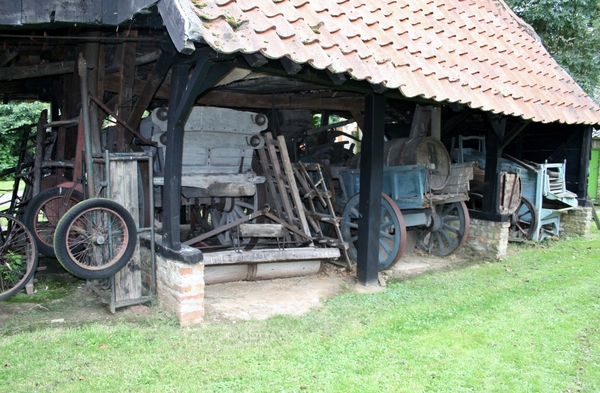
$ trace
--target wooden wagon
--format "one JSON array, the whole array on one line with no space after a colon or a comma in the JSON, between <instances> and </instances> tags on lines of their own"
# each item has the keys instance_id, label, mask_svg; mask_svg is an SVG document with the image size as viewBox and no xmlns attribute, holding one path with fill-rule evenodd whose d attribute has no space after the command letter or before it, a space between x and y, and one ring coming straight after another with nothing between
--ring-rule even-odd
<instances>
[{"instance_id":1,"label":"wooden wagon","mask_svg":"<svg viewBox=\"0 0 600 393\"><path fill-rule=\"evenodd\" d=\"M415 153L412 158L406 158L407 152L394 152L393 148L386 146L386 163L400 163L410 161L417 163L387 166L383 171L381 224L380 228L379 269L383 270L391 267L400 259L407 243L407 231L416 231L416 244L421 250L439 256L446 256L458 250L464 243L468 235L470 220L467 207L465 203L469 198L469 182L473 176L474 163L450 164L448 153L440 142L432 138L422 138L416 145L411 139L391 143L402 144L405 148L411 145L418 146L414 150L422 150L423 154ZM343 206L341 225L343 237L349 244L348 254L355 260L357 256L356 246L358 231L360 175L360 170L341 167L331 167L331 175L339 184L338 206Z\"/></svg>"}]
</instances>

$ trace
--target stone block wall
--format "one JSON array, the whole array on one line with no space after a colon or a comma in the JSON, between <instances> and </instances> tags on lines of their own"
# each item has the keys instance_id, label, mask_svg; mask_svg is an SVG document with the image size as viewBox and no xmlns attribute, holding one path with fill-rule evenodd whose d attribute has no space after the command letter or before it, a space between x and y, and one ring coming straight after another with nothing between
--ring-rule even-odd
<instances>
[{"instance_id":1,"label":"stone block wall","mask_svg":"<svg viewBox=\"0 0 600 393\"><path fill-rule=\"evenodd\" d=\"M508 244L509 226L509 222L495 222L476 219L471 218L469 233L467 240L461 250L461 253L473 256L495 259L500 259L506 256Z\"/></svg>"},{"instance_id":2,"label":"stone block wall","mask_svg":"<svg viewBox=\"0 0 600 393\"><path fill-rule=\"evenodd\" d=\"M589 235L590 233L593 220L591 207L578 207L568 211L561 216L561 237L569 238L572 237L584 237Z\"/></svg>"},{"instance_id":3,"label":"stone block wall","mask_svg":"<svg viewBox=\"0 0 600 393\"><path fill-rule=\"evenodd\" d=\"M161 236L155 236L156 269L156 288L158 300L162 308L168 313L177 317L181 326L188 326L201 323L204 317L204 291L205 287L204 276L204 265L202 261L202 253L197 249L183 245L181 250L175 251L162 246L162 240ZM150 263L150 237L142 237L142 278L145 286L150 287L152 282L152 277Z\"/></svg>"}]
</instances>

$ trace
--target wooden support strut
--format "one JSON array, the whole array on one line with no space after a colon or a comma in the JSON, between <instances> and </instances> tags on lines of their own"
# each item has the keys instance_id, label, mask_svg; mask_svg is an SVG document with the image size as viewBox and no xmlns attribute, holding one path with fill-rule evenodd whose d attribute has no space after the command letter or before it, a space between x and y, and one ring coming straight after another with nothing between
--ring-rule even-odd
<instances>
[{"instance_id":1,"label":"wooden support strut","mask_svg":"<svg viewBox=\"0 0 600 393\"><path fill-rule=\"evenodd\" d=\"M134 41L121 43L121 67L119 71L120 82L120 86L118 106L118 112L122 118L126 119L130 116L132 104L135 75L135 60L137 43ZM130 140L126 136L124 131L126 127L119 123L117 127L116 144L117 151L128 151ZM138 32L135 28L127 31L126 37L137 37Z\"/></svg>"},{"instance_id":2,"label":"wooden support strut","mask_svg":"<svg viewBox=\"0 0 600 393\"><path fill-rule=\"evenodd\" d=\"M152 141L147 139L130 126L123 119L118 116L105 105L102 101L95 97L90 96L89 98L96 104L105 112L109 115L115 118L116 122L120 124L132 134L139 138L144 144L151 146L158 146L157 142Z\"/></svg>"},{"instance_id":3,"label":"wooden support strut","mask_svg":"<svg viewBox=\"0 0 600 393\"><path fill-rule=\"evenodd\" d=\"M380 222L378 218L381 213L381 198L383 178L383 152L386 97L380 94L367 95L365 102L365 124L360 167L360 199L358 229L357 260L357 278L360 284L367 286L374 286L378 284L379 239L380 230L379 226Z\"/></svg>"},{"instance_id":4,"label":"wooden support strut","mask_svg":"<svg viewBox=\"0 0 600 393\"><path fill-rule=\"evenodd\" d=\"M188 83L188 74L190 65L183 62L173 66L172 82L170 104L168 116L167 142L166 146L164 180L164 198L163 211L165 219L164 223L163 244L167 247L177 251L182 247L179 239L181 182L182 170L181 162L183 154L184 127L187 120L197 98L200 94L206 91L231 70L232 64L215 64L210 50L199 51L196 58L197 62Z\"/></svg>"},{"instance_id":5,"label":"wooden support strut","mask_svg":"<svg viewBox=\"0 0 600 393\"><path fill-rule=\"evenodd\" d=\"M249 215L241 217L238 219L198 236L181 243L183 244L192 246L216 235L246 222L251 221L259 217L264 216L282 225L288 230L309 241L312 239L302 231L295 227L285 222L278 217L270 213L268 206L263 209L255 212Z\"/></svg>"},{"instance_id":6,"label":"wooden support strut","mask_svg":"<svg viewBox=\"0 0 600 393\"><path fill-rule=\"evenodd\" d=\"M494 215L500 215L500 201L501 187L500 178L502 151L501 142L505 131L506 119L494 117L488 115L484 117L491 130L486 137L486 157L484 195L482 207L482 211Z\"/></svg>"}]
</instances>

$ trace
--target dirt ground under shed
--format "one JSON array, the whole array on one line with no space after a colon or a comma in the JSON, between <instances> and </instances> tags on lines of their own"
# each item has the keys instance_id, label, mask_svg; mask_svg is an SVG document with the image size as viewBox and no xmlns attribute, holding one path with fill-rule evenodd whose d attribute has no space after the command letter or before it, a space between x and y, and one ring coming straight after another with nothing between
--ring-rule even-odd
<instances>
[{"instance_id":1,"label":"dirt ground under shed","mask_svg":"<svg viewBox=\"0 0 600 393\"><path fill-rule=\"evenodd\" d=\"M120 308L112 315L107 304L103 303L97 294L87 286L86 282L67 273L56 260L43 257L40 261L41 270L36 274L34 295L27 295L24 291L7 301L0 302L0 333L9 334L49 327L75 327L91 323L111 324L124 323L142 324L163 323L177 324L176 319L166 314L154 303ZM323 272L316 275L263 281L247 281L208 285L205 289L205 323L233 323L246 320L265 319L271 316L283 314L301 316L307 313L312 307L319 306L324 300L342 292L355 291L367 293L383 289L379 287L365 287L357 284L354 274L328 263ZM402 258L394 268L383 275L385 280L404 279L436 270L460 268L478 262L457 256L442 258L413 254Z\"/></svg>"}]
</instances>

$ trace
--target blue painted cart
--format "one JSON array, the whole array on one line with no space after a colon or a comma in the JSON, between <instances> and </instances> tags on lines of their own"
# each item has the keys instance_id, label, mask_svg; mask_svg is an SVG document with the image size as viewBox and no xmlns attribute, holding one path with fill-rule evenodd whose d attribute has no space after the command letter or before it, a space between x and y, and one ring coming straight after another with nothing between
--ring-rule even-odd
<instances>
[{"instance_id":1,"label":"blue painted cart","mask_svg":"<svg viewBox=\"0 0 600 393\"><path fill-rule=\"evenodd\" d=\"M407 230L417 232L417 246L426 252L439 256L446 256L460 248L464 243L468 235L470 220L465 202L468 198L469 181L473 175L473 163L452 164L448 180L443 187L434 191L430 186L430 180L434 169L432 165L422 164L385 167L383 171L382 200L382 208L380 217L379 262L379 270L389 269L399 260L406 246ZM332 178L339 180L338 199L338 206L343 206L341 229L344 240L349 244L348 254L355 262L357 257L356 245L358 233L360 170L335 167L330 167Z\"/></svg>"},{"instance_id":2,"label":"blue painted cart","mask_svg":"<svg viewBox=\"0 0 600 393\"><path fill-rule=\"evenodd\" d=\"M519 174L520 180L520 203L514 212L509 212L511 224L509 235L510 241L518 241L529 240L540 241L550 236L559 236L560 218L563 213L578 206L577 195L567 190L565 181L566 161L562 163L546 163L540 164L519 160L506 154L501 163L501 171ZM480 168L485 169L485 160L484 137L472 137L468 138L459 138L458 148L453 151L453 158L459 162L473 161L477 162ZM479 148L465 148L462 143L468 139L474 139L479 140Z\"/></svg>"}]
</instances>

